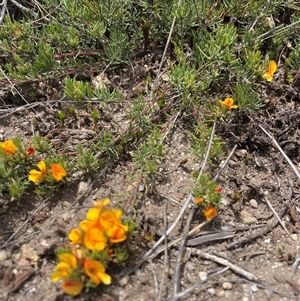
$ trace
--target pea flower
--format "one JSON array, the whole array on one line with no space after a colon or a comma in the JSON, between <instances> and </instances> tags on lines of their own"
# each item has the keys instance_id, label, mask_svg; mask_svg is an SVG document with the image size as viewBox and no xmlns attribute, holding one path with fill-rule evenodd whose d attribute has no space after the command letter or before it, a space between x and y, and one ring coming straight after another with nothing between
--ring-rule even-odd
<instances>
[{"instance_id":1,"label":"pea flower","mask_svg":"<svg viewBox=\"0 0 300 301\"><path fill-rule=\"evenodd\" d=\"M199 197L196 197L194 200L196 204L201 204L203 202L203 198Z\"/></svg>"},{"instance_id":2,"label":"pea flower","mask_svg":"<svg viewBox=\"0 0 300 301\"><path fill-rule=\"evenodd\" d=\"M28 180L31 181L35 183L39 183L41 182L44 175L46 174L47 170L46 165L44 161L40 161L37 165L37 166L39 169L40 170L36 170L34 169L29 172Z\"/></svg>"},{"instance_id":3,"label":"pea flower","mask_svg":"<svg viewBox=\"0 0 300 301\"><path fill-rule=\"evenodd\" d=\"M70 295L75 296L80 294L84 286L84 282L80 279L76 279L76 271L78 268L78 264L77 259L73 254L69 253L62 253L58 255L58 256L61 261L57 264L55 272L51 274L51 280L54 282L61 280L63 280L62 289L63 287L64 292Z\"/></svg>"},{"instance_id":4,"label":"pea flower","mask_svg":"<svg viewBox=\"0 0 300 301\"><path fill-rule=\"evenodd\" d=\"M203 212L207 221L209 221L213 219L213 218L217 216L218 212L217 214L217 209L215 207L211 206L208 207L203 210Z\"/></svg>"},{"instance_id":5,"label":"pea flower","mask_svg":"<svg viewBox=\"0 0 300 301\"><path fill-rule=\"evenodd\" d=\"M75 228L73 229L69 232L68 237L72 245L73 244L81 244L83 243L82 236L83 236L81 231Z\"/></svg>"},{"instance_id":6,"label":"pea flower","mask_svg":"<svg viewBox=\"0 0 300 301\"><path fill-rule=\"evenodd\" d=\"M58 256L61 261L57 264L56 269L56 270L53 274L52 272L51 279L54 283L55 282L59 280L67 280L75 269L77 268L77 259L73 254L69 253L62 253L58 255Z\"/></svg>"},{"instance_id":7,"label":"pea flower","mask_svg":"<svg viewBox=\"0 0 300 301\"><path fill-rule=\"evenodd\" d=\"M239 107L236 105L234 105L234 101L233 98L224 98L226 99L222 101L220 98L219 102L220 104L230 110L232 109L236 109Z\"/></svg>"},{"instance_id":8,"label":"pea flower","mask_svg":"<svg viewBox=\"0 0 300 301\"><path fill-rule=\"evenodd\" d=\"M75 281L64 281L62 285L62 287L63 291L69 295L74 296L76 296L80 294L84 286L84 282L82 280L79 280Z\"/></svg>"},{"instance_id":9,"label":"pea flower","mask_svg":"<svg viewBox=\"0 0 300 301\"><path fill-rule=\"evenodd\" d=\"M105 249L107 245L107 237L105 234L103 229L99 223L98 220L92 221L85 220L80 222L80 226L84 233L83 243L85 247L89 250L94 251L101 251Z\"/></svg>"},{"instance_id":10,"label":"pea flower","mask_svg":"<svg viewBox=\"0 0 300 301\"><path fill-rule=\"evenodd\" d=\"M57 163L53 163L51 166L51 171L54 178L57 182L61 181L65 176L66 178L66 174L67 175L65 170L61 165Z\"/></svg>"},{"instance_id":11,"label":"pea flower","mask_svg":"<svg viewBox=\"0 0 300 301\"><path fill-rule=\"evenodd\" d=\"M267 72L264 73L262 77L268 81L271 82L273 79L274 74L277 70L277 65L275 61L270 61Z\"/></svg>"},{"instance_id":12,"label":"pea flower","mask_svg":"<svg viewBox=\"0 0 300 301\"><path fill-rule=\"evenodd\" d=\"M8 141L0 142L0 147L8 154L14 154L16 152L17 148L13 141L11 140L6 140Z\"/></svg>"},{"instance_id":13,"label":"pea flower","mask_svg":"<svg viewBox=\"0 0 300 301\"><path fill-rule=\"evenodd\" d=\"M111 284L111 276L105 273L105 268L103 264L101 262L87 258L83 262L84 271L85 273L95 285L99 285L101 283L107 285Z\"/></svg>"},{"instance_id":14,"label":"pea flower","mask_svg":"<svg viewBox=\"0 0 300 301\"><path fill-rule=\"evenodd\" d=\"M35 151L33 147L29 147L27 150L27 155L30 156L34 155L34 153Z\"/></svg>"},{"instance_id":15,"label":"pea flower","mask_svg":"<svg viewBox=\"0 0 300 301\"><path fill-rule=\"evenodd\" d=\"M109 209L111 210L104 211L101 215L101 217L99 221L102 226L103 226L105 235L108 237L110 242L113 243L117 243L125 241L127 238L127 234L128 228L127 226L122 224L121 221L122 212L120 210L114 209Z\"/></svg>"},{"instance_id":16,"label":"pea flower","mask_svg":"<svg viewBox=\"0 0 300 301\"><path fill-rule=\"evenodd\" d=\"M219 186L215 188L215 192L220 193L222 191L222 187L219 187Z\"/></svg>"}]
</instances>

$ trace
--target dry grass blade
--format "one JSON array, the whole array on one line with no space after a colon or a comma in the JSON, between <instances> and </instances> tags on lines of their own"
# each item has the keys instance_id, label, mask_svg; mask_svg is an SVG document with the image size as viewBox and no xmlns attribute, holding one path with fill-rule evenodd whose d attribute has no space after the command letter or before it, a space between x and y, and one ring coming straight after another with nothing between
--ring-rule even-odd
<instances>
[{"instance_id":1,"label":"dry grass blade","mask_svg":"<svg viewBox=\"0 0 300 301\"><path fill-rule=\"evenodd\" d=\"M34 212L20 225L17 229L7 240L4 244L0 246L0 249L2 249L6 247L19 232L35 215L36 214L43 208L46 203L51 198L46 198Z\"/></svg>"},{"instance_id":2,"label":"dry grass blade","mask_svg":"<svg viewBox=\"0 0 300 301\"><path fill-rule=\"evenodd\" d=\"M215 233L201 236L202 237L197 237L193 239L188 240L187 243L188 246L194 246L209 242L211 242L217 240L221 240L230 238L234 237L235 233L236 232L230 231L223 231L219 233Z\"/></svg>"},{"instance_id":3,"label":"dry grass blade","mask_svg":"<svg viewBox=\"0 0 300 301\"><path fill-rule=\"evenodd\" d=\"M191 247L192 254L195 255L199 256L206 259L213 261L222 265L226 266L232 270L236 273L242 276L251 281L260 282L260 280L257 276L252 273L248 271L243 267L236 264L234 264L227 259L226 258L222 258L218 256L209 254L210 253L206 253L198 249L192 248Z\"/></svg>"},{"instance_id":4,"label":"dry grass blade","mask_svg":"<svg viewBox=\"0 0 300 301\"><path fill-rule=\"evenodd\" d=\"M271 139L273 143L283 156L286 160L300 181L300 174L296 167L295 166L292 162L279 145L272 135L267 132L260 124L259 126L266 135Z\"/></svg>"},{"instance_id":5,"label":"dry grass blade","mask_svg":"<svg viewBox=\"0 0 300 301\"><path fill-rule=\"evenodd\" d=\"M3 0L2 5L1 3L2 8L0 14L0 24L2 24L6 9L7 9L7 2L8 2L7 0Z\"/></svg>"},{"instance_id":6,"label":"dry grass blade","mask_svg":"<svg viewBox=\"0 0 300 301\"><path fill-rule=\"evenodd\" d=\"M220 169L216 175L213 179L213 181L216 181L219 177L223 171L226 167L229 161L235 152L235 151L237 147L237 145L235 145L231 151L227 158Z\"/></svg>"},{"instance_id":7,"label":"dry grass blade","mask_svg":"<svg viewBox=\"0 0 300 301\"><path fill-rule=\"evenodd\" d=\"M275 216L278 220L280 224L286 232L289 236L290 234L282 221L279 217L277 213L270 202L269 201L265 196L264 199L267 203L270 208L274 214Z\"/></svg>"},{"instance_id":8,"label":"dry grass blade","mask_svg":"<svg viewBox=\"0 0 300 301\"><path fill-rule=\"evenodd\" d=\"M168 242L166 234L167 228L167 213L168 203L169 202L165 201L164 212L164 227L165 241L164 248L164 262L163 271L166 271L168 260L168 248L167 246ZM162 297L165 280L166 273L162 273L158 294L156 300L159 301L160 301Z\"/></svg>"},{"instance_id":9,"label":"dry grass blade","mask_svg":"<svg viewBox=\"0 0 300 301\"><path fill-rule=\"evenodd\" d=\"M200 282L185 290L178 293L173 300L177 300L180 298L185 297L183 296L191 292L195 289L206 284L207 282L216 276L220 275L226 272L229 268L227 267L219 269L217 271L210 274L207 278L207 279ZM169 298L164 301L168 301L172 299L171 298Z\"/></svg>"}]
</instances>

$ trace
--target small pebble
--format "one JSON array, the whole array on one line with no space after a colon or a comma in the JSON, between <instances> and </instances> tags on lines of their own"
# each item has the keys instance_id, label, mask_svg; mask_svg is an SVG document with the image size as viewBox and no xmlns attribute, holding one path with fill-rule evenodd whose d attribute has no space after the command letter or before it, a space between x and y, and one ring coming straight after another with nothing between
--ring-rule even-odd
<instances>
[{"instance_id":1,"label":"small pebble","mask_svg":"<svg viewBox=\"0 0 300 301\"><path fill-rule=\"evenodd\" d=\"M67 212L66 212L62 214L61 213L61 218L65 221L69 221L71 218L71 214L73 214L69 211Z\"/></svg>"},{"instance_id":2,"label":"small pebble","mask_svg":"<svg viewBox=\"0 0 300 301\"><path fill-rule=\"evenodd\" d=\"M8 255L6 251L4 250L0 250L0 262L1 262L5 261L8 257Z\"/></svg>"},{"instance_id":3,"label":"small pebble","mask_svg":"<svg viewBox=\"0 0 300 301\"><path fill-rule=\"evenodd\" d=\"M240 216L244 223L248 224L252 224L257 222L257 219L253 216L246 210L242 210L240 213Z\"/></svg>"},{"instance_id":4,"label":"small pebble","mask_svg":"<svg viewBox=\"0 0 300 301\"><path fill-rule=\"evenodd\" d=\"M77 193L80 194L87 190L87 189L89 185L89 183L87 182L81 181L78 186L78 190Z\"/></svg>"},{"instance_id":5,"label":"small pebble","mask_svg":"<svg viewBox=\"0 0 300 301\"><path fill-rule=\"evenodd\" d=\"M49 242L45 239L41 239L40 244L44 247L45 247L49 246Z\"/></svg>"},{"instance_id":6,"label":"small pebble","mask_svg":"<svg viewBox=\"0 0 300 301\"><path fill-rule=\"evenodd\" d=\"M41 259L40 258L37 253L35 249L32 247L28 245L25 244L21 246L22 257L27 259L33 262L37 262Z\"/></svg>"},{"instance_id":7,"label":"small pebble","mask_svg":"<svg viewBox=\"0 0 300 301\"><path fill-rule=\"evenodd\" d=\"M227 206L229 204L228 200L222 197L221 198L221 204L225 206Z\"/></svg>"},{"instance_id":8,"label":"small pebble","mask_svg":"<svg viewBox=\"0 0 300 301\"><path fill-rule=\"evenodd\" d=\"M291 236L292 240L297 241L298 239L298 235L296 234L292 234Z\"/></svg>"},{"instance_id":9,"label":"small pebble","mask_svg":"<svg viewBox=\"0 0 300 301\"><path fill-rule=\"evenodd\" d=\"M136 269L135 271L135 275L139 277L141 276L141 270L140 269Z\"/></svg>"},{"instance_id":10,"label":"small pebble","mask_svg":"<svg viewBox=\"0 0 300 301\"><path fill-rule=\"evenodd\" d=\"M224 290L228 290L232 289L232 283L228 282L224 282L222 285L222 287Z\"/></svg>"},{"instance_id":11,"label":"small pebble","mask_svg":"<svg viewBox=\"0 0 300 301\"><path fill-rule=\"evenodd\" d=\"M210 295L215 295L215 289L213 288L208 288L207 291Z\"/></svg>"},{"instance_id":12,"label":"small pebble","mask_svg":"<svg viewBox=\"0 0 300 301\"><path fill-rule=\"evenodd\" d=\"M119 281L120 285L124 287L125 286L128 284L129 280L129 276L127 275L125 276Z\"/></svg>"},{"instance_id":13,"label":"small pebble","mask_svg":"<svg viewBox=\"0 0 300 301\"><path fill-rule=\"evenodd\" d=\"M194 282L195 284L195 279L192 274L188 273L186 273L185 277L189 282L193 284Z\"/></svg>"},{"instance_id":14,"label":"small pebble","mask_svg":"<svg viewBox=\"0 0 300 301\"><path fill-rule=\"evenodd\" d=\"M258 288L256 284L252 284L250 287L250 288L253 292L257 292L258 290Z\"/></svg>"},{"instance_id":15,"label":"small pebble","mask_svg":"<svg viewBox=\"0 0 300 301\"><path fill-rule=\"evenodd\" d=\"M188 263L187 261L185 268L186 266L186 270L190 272L194 271L194 264L193 263L189 261Z\"/></svg>"},{"instance_id":16,"label":"small pebble","mask_svg":"<svg viewBox=\"0 0 300 301\"><path fill-rule=\"evenodd\" d=\"M225 291L223 289L219 289L216 293L216 296L219 297L220 297L220 298L225 296Z\"/></svg>"},{"instance_id":17,"label":"small pebble","mask_svg":"<svg viewBox=\"0 0 300 301\"><path fill-rule=\"evenodd\" d=\"M174 269L170 267L169 267L168 271L168 275L172 277L174 276Z\"/></svg>"},{"instance_id":18,"label":"small pebble","mask_svg":"<svg viewBox=\"0 0 300 301\"><path fill-rule=\"evenodd\" d=\"M258 204L256 200L255 199L251 199L249 202L250 206L253 208L258 208Z\"/></svg>"},{"instance_id":19,"label":"small pebble","mask_svg":"<svg viewBox=\"0 0 300 301\"><path fill-rule=\"evenodd\" d=\"M207 273L203 271L200 271L198 274L201 281L203 281L207 280Z\"/></svg>"}]
</instances>

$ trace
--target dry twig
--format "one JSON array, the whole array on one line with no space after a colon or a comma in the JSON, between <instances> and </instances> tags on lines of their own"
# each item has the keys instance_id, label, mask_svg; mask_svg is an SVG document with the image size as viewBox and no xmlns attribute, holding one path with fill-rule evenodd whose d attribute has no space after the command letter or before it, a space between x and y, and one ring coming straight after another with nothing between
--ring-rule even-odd
<instances>
[{"instance_id":1,"label":"dry twig","mask_svg":"<svg viewBox=\"0 0 300 301\"><path fill-rule=\"evenodd\" d=\"M213 261L222 265L226 266L232 270L236 273L241 275L247 279L251 281L260 282L260 279L255 275L252 272L248 271L242 266L236 263L234 265L229 259L225 258L222 258L218 256L207 253L200 250L199 249L191 248L192 254L195 255L199 256L206 259Z\"/></svg>"}]
</instances>

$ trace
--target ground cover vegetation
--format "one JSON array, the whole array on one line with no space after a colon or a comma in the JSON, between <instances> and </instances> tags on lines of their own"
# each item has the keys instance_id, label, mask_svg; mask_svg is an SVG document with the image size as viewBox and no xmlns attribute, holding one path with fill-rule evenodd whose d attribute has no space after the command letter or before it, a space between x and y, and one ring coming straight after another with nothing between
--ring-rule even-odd
<instances>
[{"instance_id":1,"label":"ground cover vegetation","mask_svg":"<svg viewBox=\"0 0 300 301\"><path fill-rule=\"evenodd\" d=\"M26 122L30 135L5 136L0 144L0 192L4 210L13 201L15 206L22 206L32 194L39 201L56 195L79 179L95 179L100 172L113 164L127 165L126 180L127 185L118 199L117 209L108 206L107 194L90 209L78 229L75 223L68 236L71 245L58 248L56 252L60 261L50 276L53 281L63 280L63 291L74 296L97 286L101 283L108 285L113 281L107 270L113 264L120 268L133 265L136 252L133 247L133 238L139 231L138 219L144 196L155 192L157 184L162 181L161 168L172 146L168 145L168 138L174 128L181 127L186 135L189 152L203 168L190 173L193 184L185 189L190 191L195 204L194 209L202 214L203 221L211 221L218 213L222 190L212 171L227 155L226 139L214 133L233 121L235 116L255 114L271 102L263 96L266 90L276 90L274 81L278 77L285 86L297 86L300 67L300 7L298 1L208 1L158 1L118 0L92 1L8 1L0 16L0 100L1 120L29 111ZM73 142L67 134L77 130L84 132L89 138ZM126 219L122 220L123 212L127 212ZM152 240L150 234L143 239ZM236 201L241 197L236 193Z\"/></svg>"}]
</instances>

